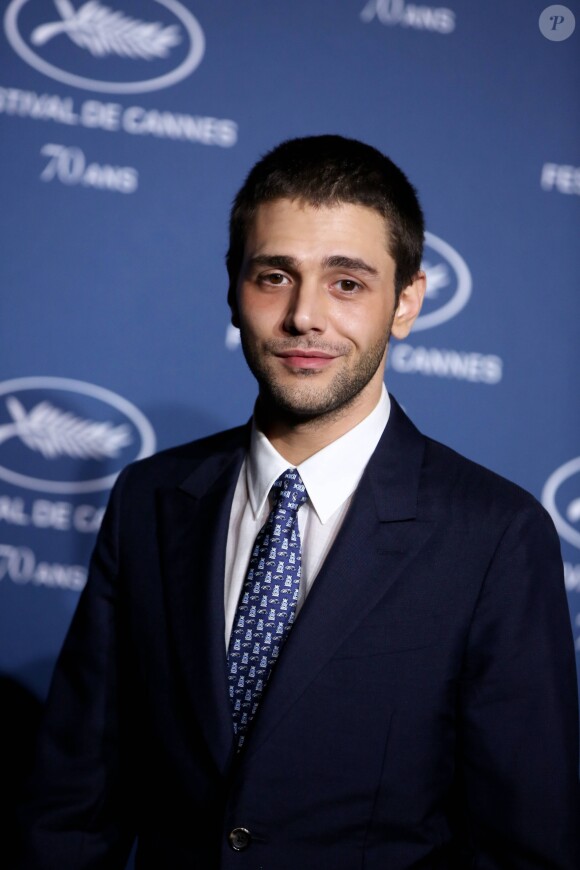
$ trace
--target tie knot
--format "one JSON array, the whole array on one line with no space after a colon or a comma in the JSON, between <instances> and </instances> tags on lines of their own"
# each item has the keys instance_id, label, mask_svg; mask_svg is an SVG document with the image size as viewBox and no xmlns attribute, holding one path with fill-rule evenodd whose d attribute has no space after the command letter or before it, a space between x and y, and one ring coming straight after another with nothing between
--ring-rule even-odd
<instances>
[{"instance_id":1,"label":"tie knot","mask_svg":"<svg viewBox=\"0 0 580 870\"><path fill-rule=\"evenodd\" d=\"M308 494L304 484L296 468L288 468L273 484L272 491L277 505L295 511L308 500Z\"/></svg>"}]
</instances>

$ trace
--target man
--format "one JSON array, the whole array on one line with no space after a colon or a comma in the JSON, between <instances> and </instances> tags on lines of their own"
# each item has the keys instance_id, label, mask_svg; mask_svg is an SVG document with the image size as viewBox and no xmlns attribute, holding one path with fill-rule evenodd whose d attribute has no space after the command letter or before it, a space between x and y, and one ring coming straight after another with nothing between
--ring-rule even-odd
<instances>
[{"instance_id":1,"label":"man","mask_svg":"<svg viewBox=\"0 0 580 870\"><path fill-rule=\"evenodd\" d=\"M423 218L414 190L400 170L372 147L333 135L286 141L256 164L233 204L228 259L231 310L260 391L252 424L162 453L126 469L115 488L94 555L91 574L55 673L35 786L26 811L31 832L24 868L64 870L122 867L136 835L138 868L253 870L403 870L407 868L580 868L577 709L573 650L556 533L543 508L526 492L421 435L383 387L388 337L405 338L418 314L426 287L421 265Z\"/></svg>"}]
</instances>

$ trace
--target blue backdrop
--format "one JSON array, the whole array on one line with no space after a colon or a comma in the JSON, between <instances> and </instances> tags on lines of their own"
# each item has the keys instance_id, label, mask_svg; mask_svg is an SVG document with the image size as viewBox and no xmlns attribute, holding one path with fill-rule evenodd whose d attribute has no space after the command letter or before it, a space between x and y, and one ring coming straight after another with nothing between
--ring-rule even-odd
<instances>
[{"instance_id":1,"label":"blue backdrop","mask_svg":"<svg viewBox=\"0 0 580 870\"><path fill-rule=\"evenodd\" d=\"M45 695L53 663L86 577L86 566L110 486L120 468L137 456L238 423L249 416L256 391L227 318L225 257L228 207L247 170L260 155L284 138L327 131L358 137L380 148L403 167L420 191L429 224L425 260L429 286L425 310L409 339L392 347L386 382L421 429L524 486L545 502L559 528L576 643L580 651L580 444L578 301L580 171L578 96L580 15L579 0L552 7L529 0L451 1L449 8L390 0L138 0L14 0L2 3L0 98L2 166L0 349L0 671L41 699Z\"/></svg>"}]
</instances>

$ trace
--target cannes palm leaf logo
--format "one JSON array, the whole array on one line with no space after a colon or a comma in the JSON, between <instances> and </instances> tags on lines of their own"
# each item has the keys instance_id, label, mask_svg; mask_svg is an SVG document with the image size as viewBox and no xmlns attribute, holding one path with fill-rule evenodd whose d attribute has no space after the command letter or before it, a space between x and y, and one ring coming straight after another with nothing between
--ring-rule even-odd
<instances>
[{"instance_id":1,"label":"cannes palm leaf logo","mask_svg":"<svg viewBox=\"0 0 580 870\"><path fill-rule=\"evenodd\" d=\"M33 44L40 46L56 36L65 33L78 47L89 50L95 57L102 57L113 54L123 57L148 60L166 57L170 49L181 41L178 25L163 26L160 22L147 22L132 18L119 11L115 11L95 0L89 0L76 9L69 0L54 0L56 8L61 17L59 21L46 23L35 28L30 37Z\"/></svg>"},{"instance_id":2,"label":"cannes palm leaf logo","mask_svg":"<svg viewBox=\"0 0 580 870\"><path fill-rule=\"evenodd\" d=\"M132 439L129 427L125 424L116 426L109 422L99 422L83 419L57 408L47 401L43 401L36 405L28 412L15 396L7 396L6 403L12 422L0 426L0 444L12 437L17 437L29 448L40 453L49 460L63 456L78 459L94 459L98 460L117 457L121 449L131 443Z\"/></svg>"}]
</instances>

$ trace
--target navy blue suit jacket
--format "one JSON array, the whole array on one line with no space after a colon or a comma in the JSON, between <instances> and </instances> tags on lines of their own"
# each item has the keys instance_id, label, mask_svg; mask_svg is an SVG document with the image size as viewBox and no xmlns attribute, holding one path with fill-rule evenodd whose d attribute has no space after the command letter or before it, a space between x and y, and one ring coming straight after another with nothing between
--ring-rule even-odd
<instances>
[{"instance_id":1,"label":"navy blue suit jacket","mask_svg":"<svg viewBox=\"0 0 580 870\"><path fill-rule=\"evenodd\" d=\"M94 555L91 572L55 673L34 788L25 813L31 832L23 867L46 870L82 870L123 867L131 840L138 834L138 868L221 870L408 870L412 868L545 868L580 869L577 702L574 658L557 535L546 512L528 493L421 435L394 402L389 424L356 492L341 531L312 588L272 676L243 753L235 757L227 688L224 634L224 560L230 505L249 436L247 426L168 451L125 469L115 488ZM249 830L248 848L236 853L228 844L228 833L237 826Z\"/></svg>"}]
</instances>

